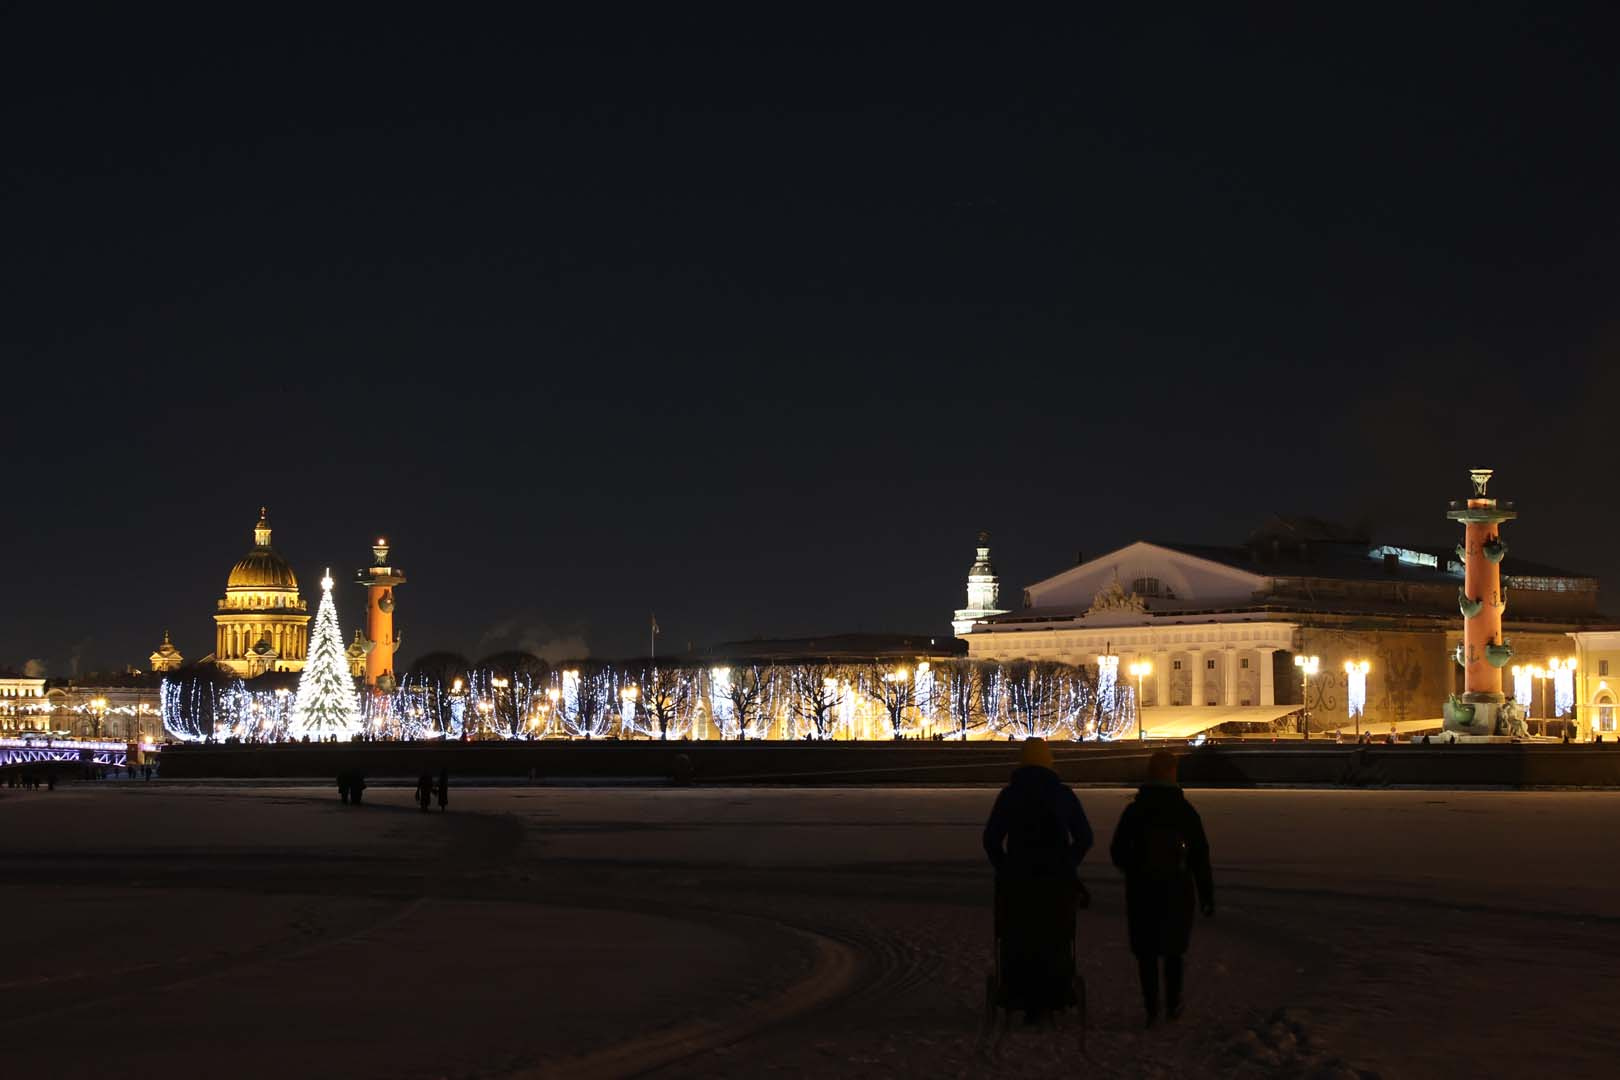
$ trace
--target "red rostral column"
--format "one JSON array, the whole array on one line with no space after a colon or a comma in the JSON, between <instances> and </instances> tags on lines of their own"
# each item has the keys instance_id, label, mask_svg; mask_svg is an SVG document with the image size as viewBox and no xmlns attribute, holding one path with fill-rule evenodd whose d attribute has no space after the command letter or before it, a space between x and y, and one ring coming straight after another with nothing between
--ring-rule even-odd
<instances>
[{"instance_id":1,"label":"red rostral column","mask_svg":"<svg viewBox=\"0 0 1620 1080\"><path fill-rule=\"evenodd\" d=\"M389 547L385 538L379 538L373 546L374 564L357 572L357 583L366 587L368 592L366 641L366 687L389 692L395 687L394 658L400 640L393 628L394 588L407 582L403 570L388 566Z\"/></svg>"},{"instance_id":2,"label":"red rostral column","mask_svg":"<svg viewBox=\"0 0 1620 1080\"><path fill-rule=\"evenodd\" d=\"M1463 695L1446 703L1445 730L1476 735L1498 735L1498 721L1504 702L1502 668L1511 657L1511 649L1502 638L1502 620L1505 602L1502 590L1500 564L1507 551L1499 536L1499 524L1517 517L1511 503L1487 496L1486 489L1492 475L1491 469L1470 469L1473 496L1464 501L1452 503L1447 517L1464 525L1464 543L1457 549L1464 565L1464 584L1457 600L1464 619L1463 645L1459 659L1465 671Z\"/></svg>"}]
</instances>

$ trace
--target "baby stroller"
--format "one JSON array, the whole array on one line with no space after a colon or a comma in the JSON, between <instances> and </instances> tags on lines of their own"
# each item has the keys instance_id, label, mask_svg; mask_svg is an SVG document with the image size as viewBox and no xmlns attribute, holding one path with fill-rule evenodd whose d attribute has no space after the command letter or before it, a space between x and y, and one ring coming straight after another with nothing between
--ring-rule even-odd
<instances>
[{"instance_id":1,"label":"baby stroller","mask_svg":"<svg viewBox=\"0 0 1620 1080\"><path fill-rule=\"evenodd\" d=\"M1076 910L1089 904L1089 895L1080 881L1070 878L1010 878L997 875L995 892L993 965L986 977L984 1023L981 1038L991 1050L998 1044L1014 1012L1024 1012L1026 1022L1049 1021L1055 1027L1065 1010L1075 1009L1083 1047L1087 1016L1085 981L1076 968Z\"/></svg>"}]
</instances>

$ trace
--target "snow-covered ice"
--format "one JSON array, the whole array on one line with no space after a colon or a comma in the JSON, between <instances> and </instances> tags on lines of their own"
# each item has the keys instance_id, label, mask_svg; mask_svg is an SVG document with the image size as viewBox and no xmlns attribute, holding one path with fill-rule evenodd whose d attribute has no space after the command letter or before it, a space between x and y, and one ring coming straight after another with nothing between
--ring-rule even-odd
<instances>
[{"instance_id":1,"label":"snow-covered ice","mask_svg":"<svg viewBox=\"0 0 1620 1080\"><path fill-rule=\"evenodd\" d=\"M647 1072L662 1076L885 1075L1361 1076L1608 1075L1620 1049L1612 972L1620 955L1613 837L1620 828L1620 792L1193 791L1214 847L1219 914L1198 926L1189 960L1188 1015L1179 1023L1143 1032L1117 882L1103 851L1129 791L1081 790L1099 841L1083 872L1096 900L1079 927L1093 1018L1083 1062L1076 1030L1011 1031L993 1062L975 1052L989 939L989 882L977 841L990 789L636 789L454 786L448 815L418 813L406 788L372 787L362 808L341 807L332 788L112 783L29 793L0 788L0 914L8 936L0 967L10 1072L43 1075L454 1077Z\"/></svg>"}]
</instances>

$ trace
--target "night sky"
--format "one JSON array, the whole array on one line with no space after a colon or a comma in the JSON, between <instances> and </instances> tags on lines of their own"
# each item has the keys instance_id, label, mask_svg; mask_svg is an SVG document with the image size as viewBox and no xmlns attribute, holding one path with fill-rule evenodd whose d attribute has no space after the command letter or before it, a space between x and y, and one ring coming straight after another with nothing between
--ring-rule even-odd
<instances>
[{"instance_id":1,"label":"night sky","mask_svg":"<svg viewBox=\"0 0 1620 1080\"><path fill-rule=\"evenodd\" d=\"M1386 539L1450 543L1444 501L1465 494L1465 467L1489 464L1524 517L1509 530L1516 554L1620 582L1610 415L1620 404L1620 161L1614 16L1502 5L1145 17L1074 13L1063 23L945 17L840 21L818 8L715 23L615 9L610 18L465 21L454 7L345 24L270 8L119 22L77 12L49 25L10 15L0 48L4 238L0 255L7 514L0 540L0 668L41 657L52 675L144 664L166 627L189 659L211 650L213 607L264 503L313 610L323 566L349 579L378 533L394 540L404 660L440 647L477 657L510 646L601 657L644 653L650 612L663 624L660 651L743 637L886 630L948 634L979 528L991 529L1006 600L1031 581L1137 537L1237 543L1271 511L1373 522ZM337 596L346 637L356 627L362 592L349 584Z\"/></svg>"}]
</instances>

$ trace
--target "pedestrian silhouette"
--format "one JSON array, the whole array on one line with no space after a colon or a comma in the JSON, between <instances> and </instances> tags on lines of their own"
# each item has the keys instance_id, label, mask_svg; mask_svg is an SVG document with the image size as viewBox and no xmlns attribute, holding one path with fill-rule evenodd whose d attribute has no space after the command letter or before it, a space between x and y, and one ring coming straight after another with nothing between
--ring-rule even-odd
<instances>
[{"instance_id":1,"label":"pedestrian silhouette","mask_svg":"<svg viewBox=\"0 0 1620 1080\"><path fill-rule=\"evenodd\" d=\"M441 769L437 789L438 804L441 812L447 810L448 794L448 772L447 767Z\"/></svg>"},{"instance_id":2,"label":"pedestrian silhouette","mask_svg":"<svg viewBox=\"0 0 1620 1080\"><path fill-rule=\"evenodd\" d=\"M351 777L349 771L343 771L338 774L337 779L337 785L341 800L343 804L347 805L350 800Z\"/></svg>"},{"instance_id":3,"label":"pedestrian silhouette","mask_svg":"<svg viewBox=\"0 0 1620 1080\"><path fill-rule=\"evenodd\" d=\"M996 1006L1024 1011L1026 1022L1034 1022L1054 1010L1076 1003L1074 956L1075 910L1084 904L1086 895L1077 878L1077 869L1093 842L1093 834L1077 796L1056 774L1053 753L1043 738L1030 738L1021 749L1020 764L996 800L983 831L982 845L996 872L995 918L999 971Z\"/></svg>"},{"instance_id":4,"label":"pedestrian silhouette","mask_svg":"<svg viewBox=\"0 0 1620 1080\"><path fill-rule=\"evenodd\" d=\"M1175 1021L1181 1014L1185 954L1190 943L1195 897L1206 917L1214 914L1213 885L1207 840L1200 818L1176 782L1177 763L1173 754L1162 750L1150 755L1147 781L1123 813L1111 844L1111 860L1125 874L1129 943L1137 960L1147 1024L1151 1028L1159 1016L1159 964L1162 957L1164 978L1164 1004L1167 1017Z\"/></svg>"},{"instance_id":5,"label":"pedestrian silhouette","mask_svg":"<svg viewBox=\"0 0 1620 1080\"><path fill-rule=\"evenodd\" d=\"M416 795L420 810L425 813L430 810L433 794L433 780L430 772L423 772L419 777L417 786Z\"/></svg>"}]
</instances>

